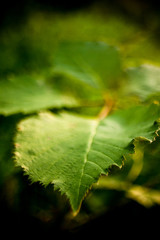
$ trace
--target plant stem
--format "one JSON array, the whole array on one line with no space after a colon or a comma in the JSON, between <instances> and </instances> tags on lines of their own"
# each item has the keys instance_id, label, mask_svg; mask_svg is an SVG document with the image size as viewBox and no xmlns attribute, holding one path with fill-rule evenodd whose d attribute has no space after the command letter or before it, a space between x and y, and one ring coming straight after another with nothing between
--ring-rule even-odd
<instances>
[{"instance_id":1,"label":"plant stem","mask_svg":"<svg viewBox=\"0 0 160 240\"><path fill-rule=\"evenodd\" d=\"M133 184L129 182L122 180L114 178L108 177L101 177L98 182L99 183L94 184L93 187L95 189L102 189L111 190L124 191L127 198L132 199L138 202L146 207L150 207L154 205L155 204L160 204L160 191L151 189L144 186L136 185L138 184Z\"/></svg>"},{"instance_id":2,"label":"plant stem","mask_svg":"<svg viewBox=\"0 0 160 240\"><path fill-rule=\"evenodd\" d=\"M110 97L112 96L107 96L109 95L105 96L105 102L103 107L98 115L98 120L102 120L109 115L109 114L113 108L114 104L115 106L115 101L114 103L113 98Z\"/></svg>"}]
</instances>

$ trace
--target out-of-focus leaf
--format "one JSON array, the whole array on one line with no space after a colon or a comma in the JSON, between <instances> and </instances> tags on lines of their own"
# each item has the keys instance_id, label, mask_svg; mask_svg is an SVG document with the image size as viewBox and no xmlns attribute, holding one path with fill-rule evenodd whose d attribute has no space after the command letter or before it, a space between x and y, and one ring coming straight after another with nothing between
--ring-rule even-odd
<instances>
[{"instance_id":1,"label":"out-of-focus leaf","mask_svg":"<svg viewBox=\"0 0 160 240\"><path fill-rule=\"evenodd\" d=\"M142 100L147 100L151 95L159 93L160 95L160 68L152 65L142 65L142 66L134 68L130 68L127 70L128 78L128 83L125 88L126 88L127 95L128 94L132 94L137 96Z\"/></svg>"},{"instance_id":2,"label":"out-of-focus leaf","mask_svg":"<svg viewBox=\"0 0 160 240\"><path fill-rule=\"evenodd\" d=\"M24 113L29 113L36 112L40 110L50 108L54 108L68 106L73 106L77 105L77 101L72 96L68 96L63 93L62 94L54 88L47 84L42 77L33 76L27 75L21 75L19 76L14 76L4 80L0 81L0 113L6 115L14 114L19 112Z\"/></svg>"},{"instance_id":3,"label":"out-of-focus leaf","mask_svg":"<svg viewBox=\"0 0 160 240\"><path fill-rule=\"evenodd\" d=\"M121 61L118 50L115 48L107 45L107 44L100 42L83 42L81 43L73 42L71 43L61 43L61 44L55 56L54 65L54 72L60 74L64 77L68 76L69 77L77 80L78 81L84 82L88 85L99 90L105 91L105 89L109 89L111 87L116 89L119 84L118 78L122 75L121 65Z\"/></svg>"}]
</instances>

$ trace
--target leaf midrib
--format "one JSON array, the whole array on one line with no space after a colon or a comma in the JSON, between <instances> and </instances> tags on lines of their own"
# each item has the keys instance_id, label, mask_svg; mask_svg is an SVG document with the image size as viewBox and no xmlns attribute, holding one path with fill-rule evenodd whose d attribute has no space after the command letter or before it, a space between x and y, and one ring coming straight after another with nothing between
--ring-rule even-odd
<instances>
[{"instance_id":1,"label":"leaf midrib","mask_svg":"<svg viewBox=\"0 0 160 240\"><path fill-rule=\"evenodd\" d=\"M82 167L82 171L81 174L78 188L77 201L77 205L79 205L80 199L79 201L80 193L80 189L82 181L83 175L84 177L84 172L85 166L88 160L88 155L91 149L93 141L97 131L97 128L99 124L100 120L96 119L98 120L96 120L93 122L93 126L90 137L89 138L88 144L86 150L84 157L84 163ZM81 203L82 201L84 199L81 199Z\"/></svg>"}]
</instances>

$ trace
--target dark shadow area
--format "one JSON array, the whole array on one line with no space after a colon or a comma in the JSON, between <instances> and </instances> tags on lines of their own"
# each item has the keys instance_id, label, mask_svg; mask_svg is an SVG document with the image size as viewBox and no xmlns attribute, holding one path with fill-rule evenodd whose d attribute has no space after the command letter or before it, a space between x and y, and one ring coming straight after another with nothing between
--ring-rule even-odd
<instances>
[{"instance_id":1,"label":"dark shadow area","mask_svg":"<svg viewBox=\"0 0 160 240\"><path fill-rule=\"evenodd\" d=\"M26 0L22 1L18 0L12 1L8 0L4 2L3 1L3 5L1 5L0 14L0 19L1 27L3 27L7 25L23 24L29 12L31 12L37 10L54 11L58 11L63 12L72 11L76 10L80 8L84 8L95 2L94 0L80 1L81 0L75 1L70 1L72 0L66 1L61 1L63 0L58 1L46 0L47 1L41 0Z\"/></svg>"},{"instance_id":2,"label":"dark shadow area","mask_svg":"<svg viewBox=\"0 0 160 240\"><path fill-rule=\"evenodd\" d=\"M147 209L136 203L131 201L123 206L116 207L110 210L106 213L99 217L79 227L75 228L71 230L66 230L61 226L63 217L62 215L59 215L56 221L46 222L41 221L35 217L30 215L25 206L25 200L23 197L24 203L24 207L23 211L17 212L13 211L4 203L0 209L1 213L1 234L5 234L5 237L9 237L10 235L19 239L25 236L26 238L33 237L39 237L51 238L55 239L57 237L68 237L71 239L81 239L85 237L90 238L95 237L108 237L117 238L122 237L129 238L133 237L137 238L137 236L141 237L152 236L153 238L156 237L159 232L159 223L157 217L160 213L160 207L158 206L154 207L150 209ZM30 189L27 194L31 194Z\"/></svg>"},{"instance_id":3,"label":"dark shadow area","mask_svg":"<svg viewBox=\"0 0 160 240\"><path fill-rule=\"evenodd\" d=\"M69 1L58 0L60 1L49 0L43 1L45 0L26 0L22 1L18 0L13 1L7 0L1 4L0 14L0 18L1 26L8 24L22 24L25 18L30 11L38 10L55 11L60 11L64 12L73 11L77 10L81 8L86 8L94 4L102 5L104 12L106 8L111 11L118 12L132 18L136 21L147 26L152 21L152 17L156 15L159 20L160 6L159 1L155 0L151 1L152 0L143 0L139 1L129 0L115 0L111 1L107 0L88 0L84 1L80 0L75 1L67 0Z\"/></svg>"}]
</instances>

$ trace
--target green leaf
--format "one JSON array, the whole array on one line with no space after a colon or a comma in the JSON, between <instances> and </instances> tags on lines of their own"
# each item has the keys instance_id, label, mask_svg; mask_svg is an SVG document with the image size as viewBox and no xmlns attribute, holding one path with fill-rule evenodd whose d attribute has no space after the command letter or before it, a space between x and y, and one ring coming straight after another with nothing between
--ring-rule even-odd
<instances>
[{"instance_id":1,"label":"green leaf","mask_svg":"<svg viewBox=\"0 0 160 240\"><path fill-rule=\"evenodd\" d=\"M24 75L11 76L0 81L0 113L6 115L18 113L33 113L43 109L79 106L83 103L88 104L92 101L92 104L98 101L98 104L102 104L105 90L102 90L104 86L111 87L112 83L116 87L117 79L121 72L120 63L120 58L117 50L113 47L111 47L103 43L83 43L62 43L55 57L54 77L52 77L50 71L47 73L51 79L45 79L45 77L31 74L32 75ZM69 75L71 78L65 77Z\"/></svg>"},{"instance_id":2,"label":"green leaf","mask_svg":"<svg viewBox=\"0 0 160 240\"><path fill-rule=\"evenodd\" d=\"M54 69L54 73L63 75L65 77L67 76L73 79L84 82L90 86L97 89L102 88L116 87L118 85L118 81L117 81L121 74L121 61L118 50L114 47L109 46L105 43L101 42L74 42L70 43L68 42L64 42L60 44L60 45L55 56Z\"/></svg>"},{"instance_id":3,"label":"green leaf","mask_svg":"<svg viewBox=\"0 0 160 240\"><path fill-rule=\"evenodd\" d=\"M147 65L142 65L139 67L133 68L129 68L127 71L129 81L126 87L126 90L128 94L132 94L138 96L141 100L145 100L150 97L153 93L154 94L160 93L160 68L156 66L145 64Z\"/></svg>"},{"instance_id":4,"label":"green leaf","mask_svg":"<svg viewBox=\"0 0 160 240\"><path fill-rule=\"evenodd\" d=\"M50 83L54 85L60 92L73 96L78 99L82 102L96 103L103 104L103 101L106 95L106 93L110 92L112 87L112 93L116 92L116 95L121 82L119 80L122 74L121 61L118 50L114 47L109 46L105 43L99 42L62 42L59 46L55 54L53 72L53 76L50 80Z\"/></svg>"},{"instance_id":5,"label":"green leaf","mask_svg":"<svg viewBox=\"0 0 160 240\"><path fill-rule=\"evenodd\" d=\"M22 113L30 113L49 108L54 108L68 106L73 106L77 105L77 101L73 97L62 94L59 91L52 87L44 81L43 77L26 75L22 75L18 76L14 76L0 81L0 114L8 115L17 113L21 112Z\"/></svg>"},{"instance_id":6,"label":"green leaf","mask_svg":"<svg viewBox=\"0 0 160 240\"><path fill-rule=\"evenodd\" d=\"M84 117L77 116L72 114L64 113L57 115L47 112L29 118L22 121L19 125L19 130L15 140L17 148L15 152L16 163L21 166L29 175L32 181L39 181L45 185L53 183L56 189L60 189L61 192L66 194L70 202L74 212L78 210L83 199L86 193L93 183L96 182L101 174L106 174L109 167L113 165L121 167L123 159L122 156L133 150L133 140L138 137L148 141L153 141L159 128L159 123L154 121L160 117L160 108L156 105L135 107L125 110L118 111L104 119L99 118L95 119L91 119Z\"/></svg>"}]
</instances>

